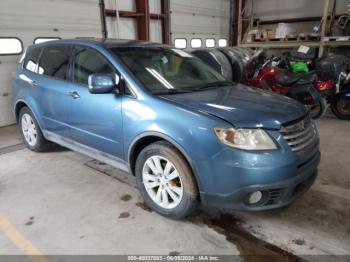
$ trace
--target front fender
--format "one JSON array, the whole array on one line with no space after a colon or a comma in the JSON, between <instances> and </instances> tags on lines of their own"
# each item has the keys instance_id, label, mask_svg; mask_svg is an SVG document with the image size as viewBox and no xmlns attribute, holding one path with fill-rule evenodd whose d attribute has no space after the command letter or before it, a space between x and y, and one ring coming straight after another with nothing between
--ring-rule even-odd
<instances>
[{"instance_id":1,"label":"front fender","mask_svg":"<svg viewBox=\"0 0 350 262\"><path fill-rule=\"evenodd\" d=\"M222 120L209 115L191 111L173 104L161 99L153 98L146 98L143 100L125 97L123 100L123 135L125 160L130 163L130 154L134 145L141 139L148 136L155 136L163 139L174 145L185 157L190 164L197 178L196 170L198 170L197 163L202 161L211 159L222 151L223 147L215 135L213 128L218 126L225 127L231 127L229 124ZM200 179L196 179L198 180L200 185Z\"/></svg>"},{"instance_id":2,"label":"front fender","mask_svg":"<svg viewBox=\"0 0 350 262\"><path fill-rule=\"evenodd\" d=\"M340 95L340 99L344 99L345 100L350 101L350 90L343 90Z\"/></svg>"}]
</instances>

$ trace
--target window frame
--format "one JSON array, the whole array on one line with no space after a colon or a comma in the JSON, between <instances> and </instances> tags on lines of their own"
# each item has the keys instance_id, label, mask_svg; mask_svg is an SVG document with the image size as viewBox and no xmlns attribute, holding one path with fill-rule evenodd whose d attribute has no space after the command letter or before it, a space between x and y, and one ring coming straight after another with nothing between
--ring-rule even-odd
<instances>
[{"instance_id":1,"label":"window frame","mask_svg":"<svg viewBox=\"0 0 350 262\"><path fill-rule=\"evenodd\" d=\"M48 44L44 46L43 46L38 63L37 67L36 72L39 76L46 77L52 79L54 79L58 81L71 82L70 79L70 71L71 59L72 55L73 45L68 43L60 43L58 44ZM57 77L50 76L45 74L39 74L39 71L38 71L43 54L46 48L52 47L53 46L60 46L69 46L70 48L70 52L69 56L68 65L66 71L66 79L62 79Z\"/></svg>"},{"instance_id":2,"label":"window frame","mask_svg":"<svg viewBox=\"0 0 350 262\"><path fill-rule=\"evenodd\" d=\"M185 49L188 47L188 42L186 38L175 38L174 41L174 47L177 49L182 49L180 50ZM185 42L186 46L184 48L176 47L176 40L185 40Z\"/></svg>"},{"instance_id":3,"label":"window frame","mask_svg":"<svg viewBox=\"0 0 350 262\"><path fill-rule=\"evenodd\" d=\"M218 41L218 47L227 47L228 45L228 39L226 38L220 38ZM225 40L226 41L226 45L225 46L221 45L220 46L220 42L221 40Z\"/></svg>"},{"instance_id":4,"label":"window frame","mask_svg":"<svg viewBox=\"0 0 350 262\"><path fill-rule=\"evenodd\" d=\"M75 82L74 78L75 64L76 55L74 51L75 51L75 48L83 48L90 49L99 54L102 58L106 60L110 67L114 68L114 69L119 76L120 78L121 76L119 72L110 60L103 54L100 51L93 47L85 45L75 44L77 45L73 45L71 58L70 65L70 79L72 83L78 85L88 88L88 84L84 84L76 82Z\"/></svg>"},{"instance_id":5,"label":"window frame","mask_svg":"<svg viewBox=\"0 0 350 262\"><path fill-rule=\"evenodd\" d=\"M17 53L10 53L6 54L8 53L2 54L0 52L0 56L15 56L23 54L24 50L25 52L23 42L19 37L7 36L0 36L0 39L15 39L19 41L21 45L21 52Z\"/></svg>"},{"instance_id":6,"label":"window frame","mask_svg":"<svg viewBox=\"0 0 350 262\"><path fill-rule=\"evenodd\" d=\"M214 38L206 38L205 41L205 47L207 48L215 48L216 46L216 39ZM214 46L210 46L210 47L207 45L207 41L209 40L213 40L214 42Z\"/></svg>"},{"instance_id":7,"label":"window frame","mask_svg":"<svg viewBox=\"0 0 350 262\"><path fill-rule=\"evenodd\" d=\"M199 49L203 47L203 40L200 38L191 38L191 45L190 45L192 49ZM199 47L193 47L192 42L194 40L200 40L201 44Z\"/></svg>"},{"instance_id":8,"label":"window frame","mask_svg":"<svg viewBox=\"0 0 350 262\"><path fill-rule=\"evenodd\" d=\"M40 43L34 43L39 39L56 39L51 41L61 40L63 39L60 37L36 37L35 39L34 37L33 44L36 45L37 45L45 43L50 42L50 41L48 41Z\"/></svg>"},{"instance_id":9,"label":"window frame","mask_svg":"<svg viewBox=\"0 0 350 262\"><path fill-rule=\"evenodd\" d=\"M31 49L27 48L26 52L25 50L25 55L21 64L22 69L28 71L26 72L31 72L31 73L39 75L38 72L39 64L44 48L45 47L32 47ZM27 58L28 54L28 52L32 52L33 50L34 49L41 49L41 50L38 56L37 64L35 70L36 71L30 71L29 69L25 68L25 62Z\"/></svg>"},{"instance_id":10,"label":"window frame","mask_svg":"<svg viewBox=\"0 0 350 262\"><path fill-rule=\"evenodd\" d=\"M74 52L75 48L87 48L93 50L106 60L111 67L115 70L117 75L119 76L121 81L125 81L121 94L123 96L127 96L133 98L137 98L136 92L134 90L131 86L122 75L119 71L114 65L109 58L105 56L105 55L95 48L87 45L78 44L74 44L72 50L72 52L70 64L69 68L70 68L69 72L70 78L69 78L71 83L78 85L85 88L88 88L88 85L87 85L80 83L74 81L75 60L76 56ZM131 95L127 94L125 94L125 90L126 88L130 91ZM109 49L108 52L112 52ZM111 54L114 56L113 52Z\"/></svg>"}]
</instances>

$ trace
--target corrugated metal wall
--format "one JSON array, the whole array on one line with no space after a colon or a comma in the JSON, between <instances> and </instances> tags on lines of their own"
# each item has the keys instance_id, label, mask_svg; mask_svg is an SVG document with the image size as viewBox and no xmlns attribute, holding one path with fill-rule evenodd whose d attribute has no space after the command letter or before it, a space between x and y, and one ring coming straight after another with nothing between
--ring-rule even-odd
<instances>
[{"instance_id":1,"label":"corrugated metal wall","mask_svg":"<svg viewBox=\"0 0 350 262\"><path fill-rule=\"evenodd\" d=\"M171 0L170 4L171 14L171 40L174 45L175 38L186 38L188 49L191 49L191 39L196 38L202 39L202 45L205 46L205 39L210 38L214 38L217 44L219 39L225 39L229 40L230 26L230 0Z\"/></svg>"},{"instance_id":2,"label":"corrugated metal wall","mask_svg":"<svg viewBox=\"0 0 350 262\"><path fill-rule=\"evenodd\" d=\"M42 0L0 0L0 36L8 36L20 38L23 42L25 47L33 43L34 38L39 37L53 37L70 38L80 36L92 36L101 37L101 31L98 2L95 0L62 0L58 1ZM11 72L21 56L0 56L0 126L11 125L14 121L10 107L11 85Z\"/></svg>"}]
</instances>

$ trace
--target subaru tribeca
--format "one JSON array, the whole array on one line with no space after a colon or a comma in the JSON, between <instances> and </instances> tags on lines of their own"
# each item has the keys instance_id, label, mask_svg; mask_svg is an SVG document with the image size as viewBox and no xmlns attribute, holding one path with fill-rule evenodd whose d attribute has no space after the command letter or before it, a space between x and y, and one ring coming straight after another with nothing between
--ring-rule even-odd
<instances>
[{"instance_id":1,"label":"subaru tribeca","mask_svg":"<svg viewBox=\"0 0 350 262\"><path fill-rule=\"evenodd\" d=\"M30 149L37 152L45 150L50 141L89 156L135 175L138 187L147 205L160 214L175 219L186 217L198 204L210 206L253 211L277 208L288 205L307 191L315 180L320 159L318 131L302 105L288 98L227 81L224 77L187 52L164 45L140 41L120 40L77 39L48 42L29 47L13 73L13 111L20 125L25 144Z\"/></svg>"}]
</instances>

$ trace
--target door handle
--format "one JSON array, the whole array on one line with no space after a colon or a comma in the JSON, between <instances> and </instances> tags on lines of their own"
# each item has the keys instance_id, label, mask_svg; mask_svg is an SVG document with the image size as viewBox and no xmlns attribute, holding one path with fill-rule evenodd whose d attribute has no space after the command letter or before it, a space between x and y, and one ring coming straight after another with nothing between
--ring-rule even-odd
<instances>
[{"instance_id":1,"label":"door handle","mask_svg":"<svg viewBox=\"0 0 350 262\"><path fill-rule=\"evenodd\" d=\"M73 98L73 99L77 99L81 97L80 96L75 90L74 92L70 92L67 94Z\"/></svg>"}]
</instances>

